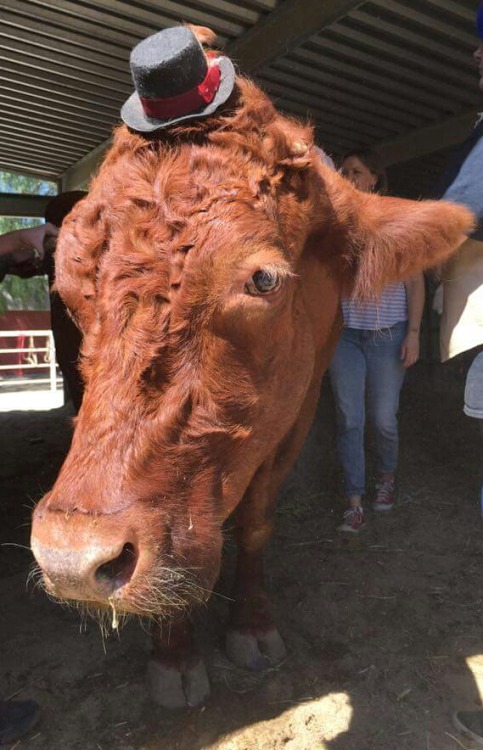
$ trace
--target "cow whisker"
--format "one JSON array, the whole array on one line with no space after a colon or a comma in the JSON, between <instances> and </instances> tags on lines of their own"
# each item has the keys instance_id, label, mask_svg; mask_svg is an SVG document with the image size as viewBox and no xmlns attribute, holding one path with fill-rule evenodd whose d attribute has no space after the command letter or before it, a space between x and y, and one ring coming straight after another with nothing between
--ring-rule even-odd
<instances>
[{"instance_id":1,"label":"cow whisker","mask_svg":"<svg viewBox=\"0 0 483 750\"><path fill-rule=\"evenodd\" d=\"M38 588L42 588L43 584L43 575L41 570L39 566L34 562L32 564L26 580L26 590L28 591L30 586L32 587L31 590L34 591Z\"/></svg>"},{"instance_id":2,"label":"cow whisker","mask_svg":"<svg viewBox=\"0 0 483 750\"><path fill-rule=\"evenodd\" d=\"M187 616L194 605L205 605L212 592L199 584L197 578L199 571L197 567L185 568L160 564L146 576L140 574L136 580L136 585L127 597L129 611L122 608L122 596L118 602L115 594L107 601L106 605L60 598L54 595L46 588L41 569L34 563L27 580L27 585L42 586L51 600L77 611L81 619L80 629L86 629L87 619L94 619L99 625L103 642L111 630L121 630L132 615L136 616L143 622L161 621L168 622L179 616ZM215 593L219 597L227 599L224 595Z\"/></svg>"}]
</instances>

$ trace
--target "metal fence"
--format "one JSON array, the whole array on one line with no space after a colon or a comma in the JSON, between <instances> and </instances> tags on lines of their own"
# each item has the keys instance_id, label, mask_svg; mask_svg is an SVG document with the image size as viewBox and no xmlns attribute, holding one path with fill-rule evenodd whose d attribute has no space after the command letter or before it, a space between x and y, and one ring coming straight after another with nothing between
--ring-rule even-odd
<instances>
[{"instance_id":1,"label":"metal fence","mask_svg":"<svg viewBox=\"0 0 483 750\"><path fill-rule=\"evenodd\" d=\"M50 392L55 392L58 385L54 338L51 330L11 330L7 331L0 331L0 387L16 384L27 385L34 385L49 384ZM12 343L17 346L2 346L2 339L13 339ZM15 363L5 363L5 360L11 360L15 355L19 360ZM24 376L24 371L38 374L34 377ZM13 377L5 377L10 373ZM44 370L48 371L43 375Z\"/></svg>"}]
</instances>

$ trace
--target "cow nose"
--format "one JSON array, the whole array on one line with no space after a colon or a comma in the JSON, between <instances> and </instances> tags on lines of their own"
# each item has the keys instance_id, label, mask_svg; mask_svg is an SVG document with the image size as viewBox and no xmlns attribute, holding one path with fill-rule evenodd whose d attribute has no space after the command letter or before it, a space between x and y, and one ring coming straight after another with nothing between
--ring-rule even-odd
<instances>
[{"instance_id":1,"label":"cow nose","mask_svg":"<svg viewBox=\"0 0 483 750\"><path fill-rule=\"evenodd\" d=\"M34 554L54 593L60 597L76 599L89 599L102 602L118 589L127 584L132 577L136 566L138 556L135 546L130 541L117 546L101 547L93 544L86 549L58 549L38 544L31 544Z\"/></svg>"},{"instance_id":2,"label":"cow nose","mask_svg":"<svg viewBox=\"0 0 483 750\"><path fill-rule=\"evenodd\" d=\"M97 567L94 574L96 581L102 585L106 585L111 586L112 590L119 588L127 583L133 575L137 560L136 550L133 544L129 543L125 543L122 548L120 554Z\"/></svg>"}]
</instances>

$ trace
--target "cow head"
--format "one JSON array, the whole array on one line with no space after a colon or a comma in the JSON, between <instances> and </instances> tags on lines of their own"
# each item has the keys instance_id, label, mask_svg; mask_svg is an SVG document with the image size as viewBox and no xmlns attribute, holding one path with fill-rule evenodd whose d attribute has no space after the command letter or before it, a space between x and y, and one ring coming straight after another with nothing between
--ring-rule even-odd
<instances>
[{"instance_id":1,"label":"cow head","mask_svg":"<svg viewBox=\"0 0 483 750\"><path fill-rule=\"evenodd\" d=\"M164 614L206 598L219 572L223 520L237 506L255 473L294 429L309 388L321 378L340 329L339 297L342 289L367 297L387 283L435 263L456 248L472 220L465 208L435 203L416 203L362 194L321 162L313 147L311 129L279 115L255 84L240 78L224 110L206 121L173 129L151 140L119 127L113 145L86 199L76 206L62 229L56 256L57 288L83 333L82 370L86 388L69 455L51 492L39 504L34 513L32 548L43 571L46 588L61 598L82 600L142 614Z\"/></svg>"}]
</instances>

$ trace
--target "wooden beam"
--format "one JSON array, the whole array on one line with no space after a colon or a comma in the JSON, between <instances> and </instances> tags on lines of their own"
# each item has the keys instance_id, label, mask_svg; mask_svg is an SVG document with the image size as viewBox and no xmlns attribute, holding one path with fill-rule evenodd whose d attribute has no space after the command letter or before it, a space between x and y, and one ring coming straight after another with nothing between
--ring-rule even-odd
<instances>
[{"instance_id":1,"label":"wooden beam","mask_svg":"<svg viewBox=\"0 0 483 750\"><path fill-rule=\"evenodd\" d=\"M10 217L39 217L43 218L46 205L51 200L52 196L18 194L8 193L0 193L0 215Z\"/></svg>"},{"instance_id":2,"label":"wooden beam","mask_svg":"<svg viewBox=\"0 0 483 750\"><path fill-rule=\"evenodd\" d=\"M267 15L247 32L227 46L227 53L242 70L254 72L276 58L287 53L293 48L331 24L339 20L354 9L364 4L361 0L306 0L301 4L299 0L284 0L276 9Z\"/></svg>"},{"instance_id":3,"label":"wooden beam","mask_svg":"<svg viewBox=\"0 0 483 750\"><path fill-rule=\"evenodd\" d=\"M86 189L92 174L97 170L101 163L107 150L110 147L112 139L108 139L102 143L77 162L63 174L60 181L61 185L61 192L65 192L73 190Z\"/></svg>"},{"instance_id":4,"label":"wooden beam","mask_svg":"<svg viewBox=\"0 0 483 750\"><path fill-rule=\"evenodd\" d=\"M462 113L437 124L425 127L380 144L374 144L381 156L386 166L390 166L449 148L462 142L469 134L476 121L476 109Z\"/></svg>"}]
</instances>

